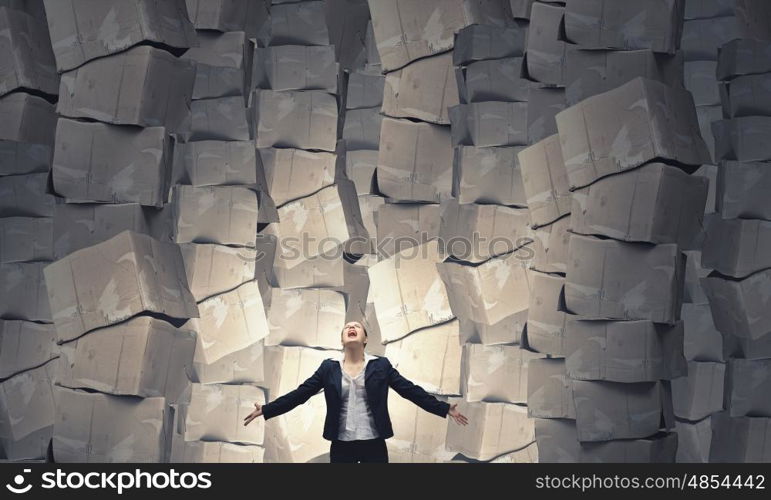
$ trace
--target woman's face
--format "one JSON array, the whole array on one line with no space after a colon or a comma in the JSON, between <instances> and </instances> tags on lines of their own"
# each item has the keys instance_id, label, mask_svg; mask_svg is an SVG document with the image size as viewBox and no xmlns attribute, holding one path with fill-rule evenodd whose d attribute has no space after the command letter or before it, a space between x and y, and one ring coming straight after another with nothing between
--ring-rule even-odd
<instances>
[{"instance_id":1,"label":"woman's face","mask_svg":"<svg viewBox=\"0 0 771 500\"><path fill-rule=\"evenodd\" d=\"M346 324L343 329L342 334L342 343L344 348L347 344L351 342L358 342L363 344L366 342L366 338L363 326L360 322L352 321Z\"/></svg>"}]
</instances>

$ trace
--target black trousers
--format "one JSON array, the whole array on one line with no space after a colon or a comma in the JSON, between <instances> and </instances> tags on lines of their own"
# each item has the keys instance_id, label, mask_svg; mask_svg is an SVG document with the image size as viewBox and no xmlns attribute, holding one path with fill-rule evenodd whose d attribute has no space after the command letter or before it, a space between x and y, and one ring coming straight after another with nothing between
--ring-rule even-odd
<instances>
[{"instance_id":1,"label":"black trousers","mask_svg":"<svg viewBox=\"0 0 771 500\"><path fill-rule=\"evenodd\" d=\"M381 438L374 438L376 439L347 441L333 440L330 446L330 463L388 463L388 454L385 439Z\"/></svg>"}]
</instances>

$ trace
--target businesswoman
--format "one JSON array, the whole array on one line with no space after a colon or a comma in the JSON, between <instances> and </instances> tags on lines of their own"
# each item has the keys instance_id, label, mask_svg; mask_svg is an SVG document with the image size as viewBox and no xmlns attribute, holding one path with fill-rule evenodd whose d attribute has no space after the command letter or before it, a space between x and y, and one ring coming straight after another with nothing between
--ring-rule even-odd
<instances>
[{"instance_id":1,"label":"businesswoman","mask_svg":"<svg viewBox=\"0 0 771 500\"><path fill-rule=\"evenodd\" d=\"M296 389L264 405L255 404L255 410L243 420L245 426L261 415L267 420L290 411L324 389L327 408L323 437L330 441L330 459L331 463L388 462L388 455L385 440L394 435L387 407L388 387L425 410L441 417L450 416L458 425L467 425L468 419L457 410L457 404L452 405L439 400L399 374L386 357L373 356L365 353L367 334L361 322L352 321L346 324L341 333L343 352L338 359L325 359L313 375L306 380Z\"/></svg>"}]
</instances>

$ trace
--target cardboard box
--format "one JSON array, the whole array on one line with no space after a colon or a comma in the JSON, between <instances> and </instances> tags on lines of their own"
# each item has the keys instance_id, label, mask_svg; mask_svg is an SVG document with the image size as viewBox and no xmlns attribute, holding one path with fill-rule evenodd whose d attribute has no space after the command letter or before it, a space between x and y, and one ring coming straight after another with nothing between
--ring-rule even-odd
<instances>
[{"instance_id":1,"label":"cardboard box","mask_svg":"<svg viewBox=\"0 0 771 500\"><path fill-rule=\"evenodd\" d=\"M495 205L459 204L455 198L443 202L438 234L440 251L457 259L469 262L481 262L493 257L511 252L532 242L528 228L528 210Z\"/></svg>"},{"instance_id":2,"label":"cardboard box","mask_svg":"<svg viewBox=\"0 0 771 500\"><path fill-rule=\"evenodd\" d=\"M274 235L279 242L274 267L292 268L312 258L324 255L331 259L330 254L340 256L337 252L362 253L369 247L368 235L363 225L353 182L346 179L338 179L336 184L324 188L309 196L284 204L279 210L280 223L268 225L263 234Z\"/></svg>"},{"instance_id":3,"label":"cardboard box","mask_svg":"<svg viewBox=\"0 0 771 500\"><path fill-rule=\"evenodd\" d=\"M233 353L229 354L210 364L199 362L193 362L193 371L190 375L191 381L206 384L220 383L225 384L250 384L263 385L265 378L264 355L263 357L264 347L262 340Z\"/></svg>"},{"instance_id":4,"label":"cardboard box","mask_svg":"<svg viewBox=\"0 0 771 500\"><path fill-rule=\"evenodd\" d=\"M701 361L724 362L723 347L724 340L722 334L715 328L709 304L696 304L684 303L681 312L684 330L684 356L689 361Z\"/></svg>"},{"instance_id":5,"label":"cardboard box","mask_svg":"<svg viewBox=\"0 0 771 500\"><path fill-rule=\"evenodd\" d=\"M172 146L171 140L163 127L135 128L84 122L62 118L58 123L52 170L53 185L57 194L66 198L67 202L138 203L142 205L163 207L170 182Z\"/></svg>"},{"instance_id":6,"label":"cardboard box","mask_svg":"<svg viewBox=\"0 0 771 500\"><path fill-rule=\"evenodd\" d=\"M771 187L771 162L750 162L722 161L718 169L717 188L716 194L718 211L727 219L738 218L771 220L771 205L766 194Z\"/></svg>"},{"instance_id":7,"label":"cardboard box","mask_svg":"<svg viewBox=\"0 0 771 500\"><path fill-rule=\"evenodd\" d=\"M500 0L471 1L467 0L428 0L417 3L393 0L387 2L369 1L374 36L384 72L396 70L417 59L446 51L453 47L455 32L468 25L477 24L503 26L513 24L508 2Z\"/></svg>"},{"instance_id":8,"label":"cardboard box","mask_svg":"<svg viewBox=\"0 0 771 500\"><path fill-rule=\"evenodd\" d=\"M266 337L269 331L264 304L257 281L250 281L228 292L206 299L199 304L200 318L194 318L185 323L183 327L197 333L197 345L194 358L194 362L210 364L229 354L239 351Z\"/></svg>"},{"instance_id":9,"label":"cardboard box","mask_svg":"<svg viewBox=\"0 0 771 500\"><path fill-rule=\"evenodd\" d=\"M674 428L674 417L672 410L673 395L663 382L649 382L633 384L574 380L572 384L576 408L576 424L578 440L583 442L608 441L619 439L630 439L651 437L662 428L668 430Z\"/></svg>"},{"instance_id":10,"label":"cardboard box","mask_svg":"<svg viewBox=\"0 0 771 500\"><path fill-rule=\"evenodd\" d=\"M265 450L262 446L210 441L183 441L174 434L169 463L263 463Z\"/></svg>"},{"instance_id":11,"label":"cardboard box","mask_svg":"<svg viewBox=\"0 0 771 500\"><path fill-rule=\"evenodd\" d=\"M198 309L188 287L181 253L176 245L159 241L147 236L127 230L110 239L90 247L79 250L43 268L53 318L60 341L75 339L90 330L122 321L144 311L158 313L174 318L198 317Z\"/></svg>"},{"instance_id":12,"label":"cardboard box","mask_svg":"<svg viewBox=\"0 0 771 500\"><path fill-rule=\"evenodd\" d=\"M269 392L270 401L274 400L295 389L315 373L325 359L335 359L339 357L340 351L321 350L298 346L266 346L264 351L265 373L265 386ZM289 413L297 412L298 408ZM322 407L326 404L322 400ZM269 419L268 424L273 420Z\"/></svg>"},{"instance_id":13,"label":"cardboard box","mask_svg":"<svg viewBox=\"0 0 771 500\"><path fill-rule=\"evenodd\" d=\"M676 167L655 162L646 164L639 168L603 178L588 186L572 193L570 228L574 233L602 235L619 240L655 243L677 243L681 249L692 249L699 247L697 239L703 226L703 214L708 191L708 179L688 174Z\"/></svg>"},{"instance_id":14,"label":"cardboard box","mask_svg":"<svg viewBox=\"0 0 771 500\"><path fill-rule=\"evenodd\" d=\"M456 77L460 100L461 104L489 101L526 101L528 97L528 92L533 83L521 76L523 70L524 60L521 56L507 58L472 62L466 67L456 68Z\"/></svg>"},{"instance_id":15,"label":"cardboard box","mask_svg":"<svg viewBox=\"0 0 771 500\"><path fill-rule=\"evenodd\" d=\"M450 197L452 178L452 160L453 150L449 128L428 123L384 117L382 123L377 175L379 189L382 194L397 201L411 201L438 202Z\"/></svg>"},{"instance_id":16,"label":"cardboard box","mask_svg":"<svg viewBox=\"0 0 771 500\"><path fill-rule=\"evenodd\" d=\"M50 362L41 366L16 375L0 383L0 442L6 458L13 460L45 458L51 438L56 408L52 384L54 364Z\"/></svg>"},{"instance_id":17,"label":"cardboard box","mask_svg":"<svg viewBox=\"0 0 771 500\"><path fill-rule=\"evenodd\" d=\"M685 0L648 0L634 4L620 4L611 0L577 0L568 3L565 10L564 27L567 39L583 48L592 49L615 49L620 50L649 49L655 52L673 53L680 47Z\"/></svg>"},{"instance_id":18,"label":"cardboard box","mask_svg":"<svg viewBox=\"0 0 771 500\"><path fill-rule=\"evenodd\" d=\"M445 446L447 430L450 425L456 425L449 422L450 418L438 419L434 415L425 411L410 401L398 395L395 391L391 390L389 394L388 409L393 428L394 436L387 440L389 463L432 463L441 462L452 457L455 453L447 450ZM439 396L438 399L445 401L445 397Z\"/></svg>"},{"instance_id":19,"label":"cardboard box","mask_svg":"<svg viewBox=\"0 0 771 500\"><path fill-rule=\"evenodd\" d=\"M385 203L378 206L374 215L377 229L376 236L376 247L378 258L383 260L403 250L420 245L440 236L440 204L399 203ZM441 239L437 250L442 251Z\"/></svg>"},{"instance_id":20,"label":"cardboard box","mask_svg":"<svg viewBox=\"0 0 771 500\"><path fill-rule=\"evenodd\" d=\"M47 289L43 274L45 268L50 262L42 261L38 262L12 263L0 263L0 318L15 319L50 323L52 319L51 308L49 307Z\"/></svg>"},{"instance_id":21,"label":"cardboard box","mask_svg":"<svg viewBox=\"0 0 771 500\"><path fill-rule=\"evenodd\" d=\"M0 218L0 264L7 263L37 261L54 259L53 242L53 218L11 217Z\"/></svg>"},{"instance_id":22,"label":"cardboard box","mask_svg":"<svg viewBox=\"0 0 771 500\"><path fill-rule=\"evenodd\" d=\"M756 339L745 337L739 337L730 333L723 334L724 343L723 348L724 358L733 357L751 359L767 359L771 358L771 336L767 335Z\"/></svg>"},{"instance_id":23,"label":"cardboard box","mask_svg":"<svg viewBox=\"0 0 771 500\"><path fill-rule=\"evenodd\" d=\"M689 361L687 374L672 381L672 395L675 415L680 418L692 421L700 420L723 409L724 383L726 368L725 363L703 362Z\"/></svg>"},{"instance_id":24,"label":"cardboard box","mask_svg":"<svg viewBox=\"0 0 771 500\"><path fill-rule=\"evenodd\" d=\"M700 281L709 300L715 326L720 332L733 334L741 338L748 338L757 340L771 332L768 321L771 312L767 306L766 299L771 288L771 268L751 275L741 280L724 277L714 273Z\"/></svg>"},{"instance_id":25,"label":"cardboard box","mask_svg":"<svg viewBox=\"0 0 771 500\"><path fill-rule=\"evenodd\" d=\"M369 8L366 1L331 0L325 3L326 22L329 34L330 44L334 46L337 56L342 68L349 71L364 66L366 47L365 34L370 19Z\"/></svg>"},{"instance_id":26,"label":"cardboard box","mask_svg":"<svg viewBox=\"0 0 771 500\"><path fill-rule=\"evenodd\" d=\"M58 79L48 31L44 20L37 19L22 11L2 6L0 10L0 29L4 34L0 47L1 54L0 65L0 96L7 94L17 89L37 91L54 96L58 93Z\"/></svg>"},{"instance_id":27,"label":"cardboard box","mask_svg":"<svg viewBox=\"0 0 771 500\"><path fill-rule=\"evenodd\" d=\"M470 265L448 261L437 264L437 269L446 287L452 312L458 317L485 324L491 325L512 314L525 311L529 305L530 281L525 263L513 252L500 257L495 257L477 265Z\"/></svg>"},{"instance_id":28,"label":"cardboard box","mask_svg":"<svg viewBox=\"0 0 771 500\"><path fill-rule=\"evenodd\" d=\"M729 80L736 76L771 72L771 60L769 56L771 52L771 45L767 41L750 39L736 39L728 42L718 48L718 56L716 74L718 80L722 81Z\"/></svg>"},{"instance_id":29,"label":"cardboard box","mask_svg":"<svg viewBox=\"0 0 771 500\"><path fill-rule=\"evenodd\" d=\"M332 94L337 94L339 66L335 58L335 47L331 45L317 46L291 45L282 45L263 48L257 47L253 51L252 74L252 88L275 90L322 90Z\"/></svg>"},{"instance_id":30,"label":"cardboard box","mask_svg":"<svg viewBox=\"0 0 771 500\"><path fill-rule=\"evenodd\" d=\"M584 187L602 177L634 168L654 159L675 161L683 164L696 165L712 162L699 130L691 95L686 89L669 87L659 82L642 78L636 78L627 83L602 94L591 97L557 114L556 118L565 163L571 188Z\"/></svg>"},{"instance_id":31,"label":"cardboard box","mask_svg":"<svg viewBox=\"0 0 771 500\"><path fill-rule=\"evenodd\" d=\"M518 345L523 345L523 339L528 313L528 309L523 309L512 314L490 325L480 322L473 321L464 317L459 318L460 324L461 343L479 343L485 345L499 345L503 344Z\"/></svg>"},{"instance_id":32,"label":"cardboard box","mask_svg":"<svg viewBox=\"0 0 771 500\"><path fill-rule=\"evenodd\" d=\"M339 253L342 248L338 246L336 250L329 253L323 254L297 261L290 256L284 256L277 252L271 259L273 260L272 269L275 278L272 284L283 289L314 288L325 288L341 286L344 284L344 267L345 261ZM294 244L291 236L286 240L290 247Z\"/></svg>"},{"instance_id":33,"label":"cardboard box","mask_svg":"<svg viewBox=\"0 0 771 500\"><path fill-rule=\"evenodd\" d=\"M455 149L453 165L453 180L452 195L458 199L459 203L491 203L526 207L526 200L518 157L518 152L522 151L525 147L509 147L479 148L471 146L460 146Z\"/></svg>"},{"instance_id":34,"label":"cardboard box","mask_svg":"<svg viewBox=\"0 0 771 500\"><path fill-rule=\"evenodd\" d=\"M249 111L245 106L243 98L239 96L204 99L192 101L184 123L180 126L182 139L187 142L211 140L222 141L250 141L253 137L253 133L250 127Z\"/></svg>"},{"instance_id":35,"label":"cardboard box","mask_svg":"<svg viewBox=\"0 0 771 500\"><path fill-rule=\"evenodd\" d=\"M684 327L682 320L672 326L644 321L583 321L569 316L565 329L566 349L566 370L569 377L580 380L605 380L615 382L631 383L673 379L685 375L687 371L686 361L683 352Z\"/></svg>"},{"instance_id":36,"label":"cardboard box","mask_svg":"<svg viewBox=\"0 0 771 500\"><path fill-rule=\"evenodd\" d=\"M647 50L602 51L594 50L583 50L579 47L569 45L566 52L565 67L566 101L571 106L589 97L606 92L637 77L659 81L671 87L683 87L683 56L679 53L672 55L657 53ZM712 77L714 86L714 71Z\"/></svg>"},{"instance_id":37,"label":"cardboard box","mask_svg":"<svg viewBox=\"0 0 771 500\"><path fill-rule=\"evenodd\" d=\"M257 150L260 163L265 175L268 190L275 203L280 206L289 201L308 196L317 191L334 183L336 157L334 153L305 151L300 149L267 148Z\"/></svg>"},{"instance_id":38,"label":"cardboard box","mask_svg":"<svg viewBox=\"0 0 771 500\"><path fill-rule=\"evenodd\" d=\"M688 20L693 19L702 19L725 16L731 15L735 12L736 0L703 0L699 2L686 2L685 8L684 19Z\"/></svg>"},{"instance_id":39,"label":"cardboard box","mask_svg":"<svg viewBox=\"0 0 771 500\"><path fill-rule=\"evenodd\" d=\"M239 31L245 31L249 38L257 38L263 45L266 41L266 32L269 28L270 22L269 4L263 1L235 0L186 0L189 17L197 30L213 30L222 32Z\"/></svg>"},{"instance_id":40,"label":"cardboard box","mask_svg":"<svg viewBox=\"0 0 771 500\"><path fill-rule=\"evenodd\" d=\"M181 243L180 247L190 290L196 302L233 289L255 278L255 265L257 257L257 250L249 248L236 248L223 245L213 244Z\"/></svg>"},{"instance_id":41,"label":"cardboard box","mask_svg":"<svg viewBox=\"0 0 771 500\"><path fill-rule=\"evenodd\" d=\"M73 204L59 203L54 206L53 223L54 260L62 258L77 250L88 247L109 239L125 230L129 230L143 234L150 234L150 230L146 216L142 206L136 203L128 204Z\"/></svg>"},{"instance_id":42,"label":"cardboard box","mask_svg":"<svg viewBox=\"0 0 771 500\"><path fill-rule=\"evenodd\" d=\"M570 217L565 216L549 225L540 227L532 233L533 243L524 248L521 256L523 260L529 261L532 269L547 273L551 272L566 273L569 254L569 244L572 234L569 230Z\"/></svg>"},{"instance_id":43,"label":"cardboard box","mask_svg":"<svg viewBox=\"0 0 771 500\"><path fill-rule=\"evenodd\" d=\"M379 154L377 150L356 150L345 152L345 176L354 182L357 193L360 197L360 201L362 195L368 195L374 192L374 175L377 168L378 156ZM364 217L365 209L361 211Z\"/></svg>"},{"instance_id":44,"label":"cardboard box","mask_svg":"<svg viewBox=\"0 0 771 500\"><path fill-rule=\"evenodd\" d=\"M381 106L383 101L383 93L385 85L385 76L378 74L370 74L360 71L355 71L349 74L346 90L346 110Z\"/></svg>"},{"instance_id":45,"label":"cardboard box","mask_svg":"<svg viewBox=\"0 0 771 500\"><path fill-rule=\"evenodd\" d=\"M771 260L768 255L771 250L771 222L753 219L728 219L716 218L709 227L703 249L702 262L705 267L716 270L725 275L740 278L745 277L757 271L771 267Z\"/></svg>"},{"instance_id":46,"label":"cardboard box","mask_svg":"<svg viewBox=\"0 0 771 500\"><path fill-rule=\"evenodd\" d=\"M510 5L513 15L515 19L530 19L530 13L532 5L537 1L535 0L509 0Z\"/></svg>"},{"instance_id":47,"label":"cardboard box","mask_svg":"<svg viewBox=\"0 0 771 500\"><path fill-rule=\"evenodd\" d=\"M573 381L567 376L564 359L548 358L534 358L529 360L527 367L528 372L527 385L527 413L530 418L563 418L576 419L573 393Z\"/></svg>"},{"instance_id":48,"label":"cardboard box","mask_svg":"<svg viewBox=\"0 0 771 500\"><path fill-rule=\"evenodd\" d=\"M720 95L718 89L718 83L715 77L717 64L717 61L689 61L684 63L684 80L685 88L693 94L695 106L715 105L720 104Z\"/></svg>"},{"instance_id":49,"label":"cardboard box","mask_svg":"<svg viewBox=\"0 0 771 500\"><path fill-rule=\"evenodd\" d=\"M767 359L754 360L738 359L729 359L726 379L725 394L726 407L732 417L749 416L762 416L767 417L771 416L771 406L765 396L768 392L771 381L771 360Z\"/></svg>"},{"instance_id":50,"label":"cardboard box","mask_svg":"<svg viewBox=\"0 0 771 500\"><path fill-rule=\"evenodd\" d=\"M509 452L521 449L531 444L535 440L533 420L528 417L525 407L506 403L489 403L483 402L469 403L459 399L457 409L464 415L468 417L469 422L467 426L459 426L452 423L447 426L446 448L477 460L489 460Z\"/></svg>"},{"instance_id":51,"label":"cardboard box","mask_svg":"<svg viewBox=\"0 0 771 500\"><path fill-rule=\"evenodd\" d=\"M436 265L440 260L435 239L424 244L404 250L372 266L368 270L370 281L370 301L374 303L377 319L384 343L395 341L420 328L441 323L455 317L448 300L448 294Z\"/></svg>"},{"instance_id":52,"label":"cardboard box","mask_svg":"<svg viewBox=\"0 0 771 500\"><path fill-rule=\"evenodd\" d=\"M332 290L318 289L287 289L273 288L267 317L269 332L265 340L265 346L282 345L296 345L332 349L340 349L342 345L341 334L345 321L346 306L344 294Z\"/></svg>"},{"instance_id":53,"label":"cardboard box","mask_svg":"<svg viewBox=\"0 0 771 500\"><path fill-rule=\"evenodd\" d=\"M306 1L297 3L279 4L270 6L270 34L268 46L289 45L299 45L322 46L331 45L332 42L329 37L327 25L325 21L325 1Z\"/></svg>"},{"instance_id":54,"label":"cardboard box","mask_svg":"<svg viewBox=\"0 0 771 500\"><path fill-rule=\"evenodd\" d=\"M704 177L708 179L708 192L704 212L706 214L713 214L717 212L716 203L716 194L717 190L716 187L719 169L717 165L703 165L692 174L693 175Z\"/></svg>"},{"instance_id":55,"label":"cardboard box","mask_svg":"<svg viewBox=\"0 0 771 500\"><path fill-rule=\"evenodd\" d=\"M257 232L258 206L257 196L252 190L239 186L209 186L199 187L176 185L171 190L171 203L164 208L166 220L170 225L169 240L178 243L210 243L254 247Z\"/></svg>"},{"instance_id":56,"label":"cardboard box","mask_svg":"<svg viewBox=\"0 0 771 500\"><path fill-rule=\"evenodd\" d=\"M716 142L712 129L712 123L723 119L721 105L716 105L714 106L702 106L696 107L697 116L700 132L706 144L712 160L711 163L716 163L717 161L715 146Z\"/></svg>"},{"instance_id":57,"label":"cardboard box","mask_svg":"<svg viewBox=\"0 0 771 500\"><path fill-rule=\"evenodd\" d=\"M771 146L769 140L771 136L771 117L761 116L745 116L740 118L736 118L712 122L712 132L715 137L715 160L731 160L749 162L771 160Z\"/></svg>"},{"instance_id":58,"label":"cardboard box","mask_svg":"<svg viewBox=\"0 0 771 500\"><path fill-rule=\"evenodd\" d=\"M248 426L243 426L243 419L254 410L254 403L265 404L265 394L263 389L249 385L200 384L190 383L182 400L174 408L174 435L182 441L220 441L247 444L262 445L265 433L265 419L258 419Z\"/></svg>"},{"instance_id":59,"label":"cardboard box","mask_svg":"<svg viewBox=\"0 0 771 500\"><path fill-rule=\"evenodd\" d=\"M531 273L531 288L530 299L527 316L527 347L537 352L547 354L556 357L563 357L566 353L566 322L569 317L565 312L564 299L562 292L565 280L563 276L543 273L535 271Z\"/></svg>"},{"instance_id":60,"label":"cardboard box","mask_svg":"<svg viewBox=\"0 0 771 500\"><path fill-rule=\"evenodd\" d=\"M14 142L43 145L53 148L57 119L54 106L44 99L24 92L16 92L0 98L0 111L6 119L0 121L0 140ZM3 175L7 172L4 164Z\"/></svg>"},{"instance_id":61,"label":"cardboard box","mask_svg":"<svg viewBox=\"0 0 771 500\"><path fill-rule=\"evenodd\" d=\"M12 320L0 320L0 379L4 379L20 372L38 367L59 356L59 349L56 343L56 332L53 324L44 324L26 321Z\"/></svg>"},{"instance_id":62,"label":"cardboard box","mask_svg":"<svg viewBox=\"0 0 771 500\"><path fill-rule=\"evenodd\" d=\"M558 133L555 116L567 107L564 87L538 86L533 85L528 89L527 112L527 129L528 143L532 144Z\"/></svg>"},{"instance_id":63,"label":"cardboard box","mask_svg":"<svg viewBox=\"0 0 771 500\"><path fill-rule=\"evenodd\" d=\"M462 393L465 400L471 402L481 401L517 403L523 404L527 403L528 372L528 362L532 359L540 358L544 356L524 349L519 346L501 345L491 346L467 343L463 345L461 372Z\"/></svg>"},{"instance_id":64,"label":"cardboard box","mask_svg":"<svg viewBox=\"0 0 771 500\"><path fill-rule=\"evenodd\" d=\"M378 106L371 108L361 108L346 111L344 119L342 138L344 139L346 150L374 150L378 149L380 142L380 137L383 117Z\"/></svg>"},{"instance_id":65,"label":"cardboard box","mask_svg":"<svg viewBox=\"0 0 771 500\"><path fill-rule=\"evenodd\" d=\"M712 431L711 418L708 417L698 422L692 422L677 420L675 430L677 437L677 450L676 461L679 463L708 463L712 437Z\"/></svg>"},{"instance_id":66,"label":"cardboard box","mask_svg":"<svg viewBox=\"0 0 771 500\"><path fill-rule=\"evenodd\" d=\"M195 64L191 61L184 61L163 50L144 45L107 57L94 60L78 68L61 74L57 111L60 115L76 118L89 118L108 123L145 126L163 126L170 132L178 131L190 110L190 104L195 76Z\"/></svg>"},{"instance_id":67,"label":"cardboard box","mask_svg":"<svg viewBox=\"0 0 771 500\"><path fill-rule=\"evenodd\" d=\"M701 256L702 252L698 250L683 251L686 256L686 267L684 293L683 303L696 304L708 304L708 301L700 283L701 278L706 277L711 271L711 269L705 269L701 263Z\"/></svg>"},{"instance_id":68,"label":"cardboard box","mask_svg":"<svg viewBox=\"0 0 771 500\"><path fill-rule=\"evenodd\" d=\"M165 397L167 402L176 402L188 383L188 375L191 371L196 339L192 332L177 329L167 322L146 316L138 316L126 322L93 331L69 343L60 361L57 383L65 387L91 389L107 394L146 397Z\"/></svg>"},{"instance_id":69,"label":"cardboard box","mask_svg":"<svg viewBox=\"0 0 771 500\"><path fill-rule=\"evenodd\" d=\"M677 433L659 433L648 438L616 440L600 442L579 442L575 421L563 419L535 419L535 433L540 463L673 463L679 447L679 437Z\"/></svg>"},{"instance_id":70,"label":"cardboard box","mask_svg":"<svg viewBox=\"0 0 771 500\"><path fill-rule=\"evenodd\" d=\"M194 99L215 98L229 96L248 96L251 73L253 47L251 42L243 31L224 33L209 31L200 31L196 34L198 46L191 48L180 57L196 62L196 74L192 97Z\"/></svg>"},{"instance_id":71,"label":"cardboard box","mask_svg":"<svg viewBox=\"0 0 771 500\"><path fill-rule=\"evenodd\" d=\"M521 151L518 155L521 168L523 185L527 200L531 224L535 227L547 225L565 215L570 213L571 205L571 195L568 184L567 173L562 156L559 135L552 135Z\"/></svg>"},{"instance_id":72,"label":"cardboard box","mask_svg":"<svg viewBox=\"0 0 771 500\"><path fill-rule=\"evenodd\" d=\"M700 19L688 20L683 23L680 47L687 60L716 60L719 48L726 43L738 38L747 38L742 36L740 24L737 18L733 15L706 19Z\"/></svg>"},{"instance_id":73,"label":"cardboard box","mask_svg":"<svg viewBox=\"0 0 771 500\"><path fill-rule=\"evenodd\" d=\"M0 176L0 217L50 217L54 215L55 197L47 192L49 173L35 173L37 174Z\"/></svg>"},{"instance_id":74,"label":"cardboard box","mask_svg":"<svg viewBox=\"0 0 771 500\"><path fill-rule=\"evenodd\" d=\"M188 17L184 0L175 0L168 2L157 2L141 0L133 6L117 0L111 0L93 3L86 0L66 0L62 2L54 0L44 0L53 53L56 58L56 68L60 72L71 70L90 60L117 53L143 42L154 43L178 49L186 49L197 45L194 28Z\"/></svg>"},{"instance_id":75,"label":"cardboard box","mask_svg":"<svg viewBox=\"0 0 771 500\"><path fill-rule=\"evenodd\" d=\"M529 139L527 127L527 115L528 104L524 102L480 102L468 104L460 104L449 109L449 115L452 126L452 140L453 146L475 146L479 147L498 146L510 146L525 145L529 143Z\"/></svg>"},{"instance_id":76,"label":"cardboard box","mask_svg":"<svg viewBox=\"0 0 771 500\"><path fill-rule=\"evenodd\" d=\"M722 463L767 463L771 458L769 443L769 431L771 431L771 419L760 417L732 417L726 412L721 412L711 417L712 429L712 444L710 448L709 462Z\"/></svg>"},{"instance_id":77,"label":"cardboard box","mask_svg":"<svg viewBox=\"0 0 771 500\"><path fill-rule=\"evenodd\" d=\"M370 246L366 254L362 255L362 259L373 257L376 262L377 244L377 226L375 221L375 217L379 207L385 204L385 198L380 196L367 194L357 196L362 214L363 223L369 236Z\"/></svg>"},{"instance_id":78,"label":"cardboard box","mask_svg":"<svg viewBox=\"0 0 771 500\"><path fill-rule=\"evenodd\" d=\"M563 19L566 8L560 4L556 5L537 2L532 5L530 13L530 25L527 32L526 55L527 74L533 80L547 84L557 85L561 86L565 84L565 64L567 45L560 35L563 30Z\"/></svg>"},{"instance_id":79,"label":"cardboard box","mask_svg":"<svg viewBox=\"0 0 771 500\"><path fill-rule=\"evenodd\" d=\"M733 118L746 116L759 115L767 116L771 114L771 106L767 103L771 96L771 92L768 88L771 84L771 75L766 73L762 74L738 76L730 81L720 83L720 94L724 116Z\"/></svg>"},{"instance_id":80,"label":"cardboard box","mask_svg":"<svg viewBox=\"0 0 771 500\"><path fill-rule=\"evenodd\" d=\"M388 116L400 118L412 118L438 124L449 124L448 108L458 104L458 88L453 69L453 52L448 52L415 61L400 69L386 74L382 107L382 112Z\"/></svg>"},{"instance_id":81,"label":"cardboard box","mask_svg":"<svg viewBox=\"0 0 771 500\"><path fill-rule=\"evenodd\" d=\"M257 148L282 147L305 149L316 149L335 152L338 115L337 104L335 97L323 91L316 90L302 91L277 91L257 89L251 94L252 118Z\"/></svg>"},{"instance_id":82,"label":"cardboard box","mask_svg":"<svg viewBox=\"0 0 771 500\"><path fill-rule=\"evenodd\" d=\"M268 420L265 424L265 452L264 462L269 463L304 463L316 460L330 452L330 442L322 438L324 421L319 415L325 415L326 407L324 396L320 394L311 397L309 401L290 412Z\"/></svg>"},{"instance_id":83,"label":"cardboard box","mask_svg":"<svg viewBox=\"0 0 771 500\"><path fill-rule=\"evenodd\" d=\"M196 186L225 185L249 185L256 184L257 180L255 148L251 141L226 141L204 140L193 142L175 144L172 167L171 184L179 184Z\"/></svg>"},{"instance_id":84,"label":"cardboard box","mask_svg":"<svg viewBox=\"0 0 771 500\"><path fill-rule=\"evenodd\" d=\"M118 463L132 462L141 463L157 463L163 461L168 441L168 412L165 399L161 397L140 398L93 393L53 386L56 402L56 414L53 433L53 454L57 462Z\"/></svg>"},{"instance_id":85,"label":"cardboard box","mask_svg":"<svg viewBox=\"0 0 771 500\"><path fill-rule=\"evenodd\" d=\"M636 243L628 243L575 235L570 238L568 267L565 288L565 298L567 309L588 319L613 319L622 320L645 319L655 322L673 324L679 319L683 292L685 259L676 244L661 244L653 246Z\"/></svg>"},{"instance_id":86,"label":"cardboard box","mask_svg":"<svg viewBox=\"0 0 771 500\"><path fill-rule=\"evenodd\" d=\"M771 17L771 11L766 3L756 0L739 0L736 5L735 13L740 27L741 37L762 40L771 40L771 30L767 27L767 22Z\"/></svg>"},{"instance_id":87,"label":"cardboard box","mask_svg":"<svg viewBox=\"0 0 771 500\"><path fill-rule=\"evenodd\" d=\"M527 30L527 23L514 22L511 26L500 26L485 24L475 24L462 28L456 33L452 54L454 66L462 66L477 61L508 58L524 55Z\"/></svg>"},{"instance_id":88,"label":"cardboard box","mask_svg":"<svg viewBox=\"0 0 771 500\"><path fill-rule=\"evenodd\" d=\"M47 145L18 142L0 139L0 175L16 175L37 173L49 171L51 164L52 148Z\"/></svg>"},{"instance_id":89,"label":"cardboard box","mask_svg":"<svg viewBox=\"0 0 771 500\"><path fill-rule=\"evenodd\" d=\"M388 343L385 349L385 355L394 367L406 378L431 393L445 395L461 395L461 343L459 337L459 323L456 318L448 322L432 326L413 333L397 341Z\"/></svg>"}]
</instances>

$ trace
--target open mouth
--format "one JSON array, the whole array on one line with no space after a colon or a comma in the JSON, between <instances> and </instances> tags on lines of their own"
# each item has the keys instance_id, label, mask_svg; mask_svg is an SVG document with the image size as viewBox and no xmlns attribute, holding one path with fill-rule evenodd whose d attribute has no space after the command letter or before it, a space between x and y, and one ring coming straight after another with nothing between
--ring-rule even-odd
<instances>
[{"instance_id":1,"label":"open mouth","mask_svg":"<svg viewBox=\"0 0 771 500\"><path fill-rule=\"evenodd\" d=\"M348 332L348 336L349 338L356 337L356 332L354 331L350 331L352 332Z\"/></svg>"}]
</instances>

